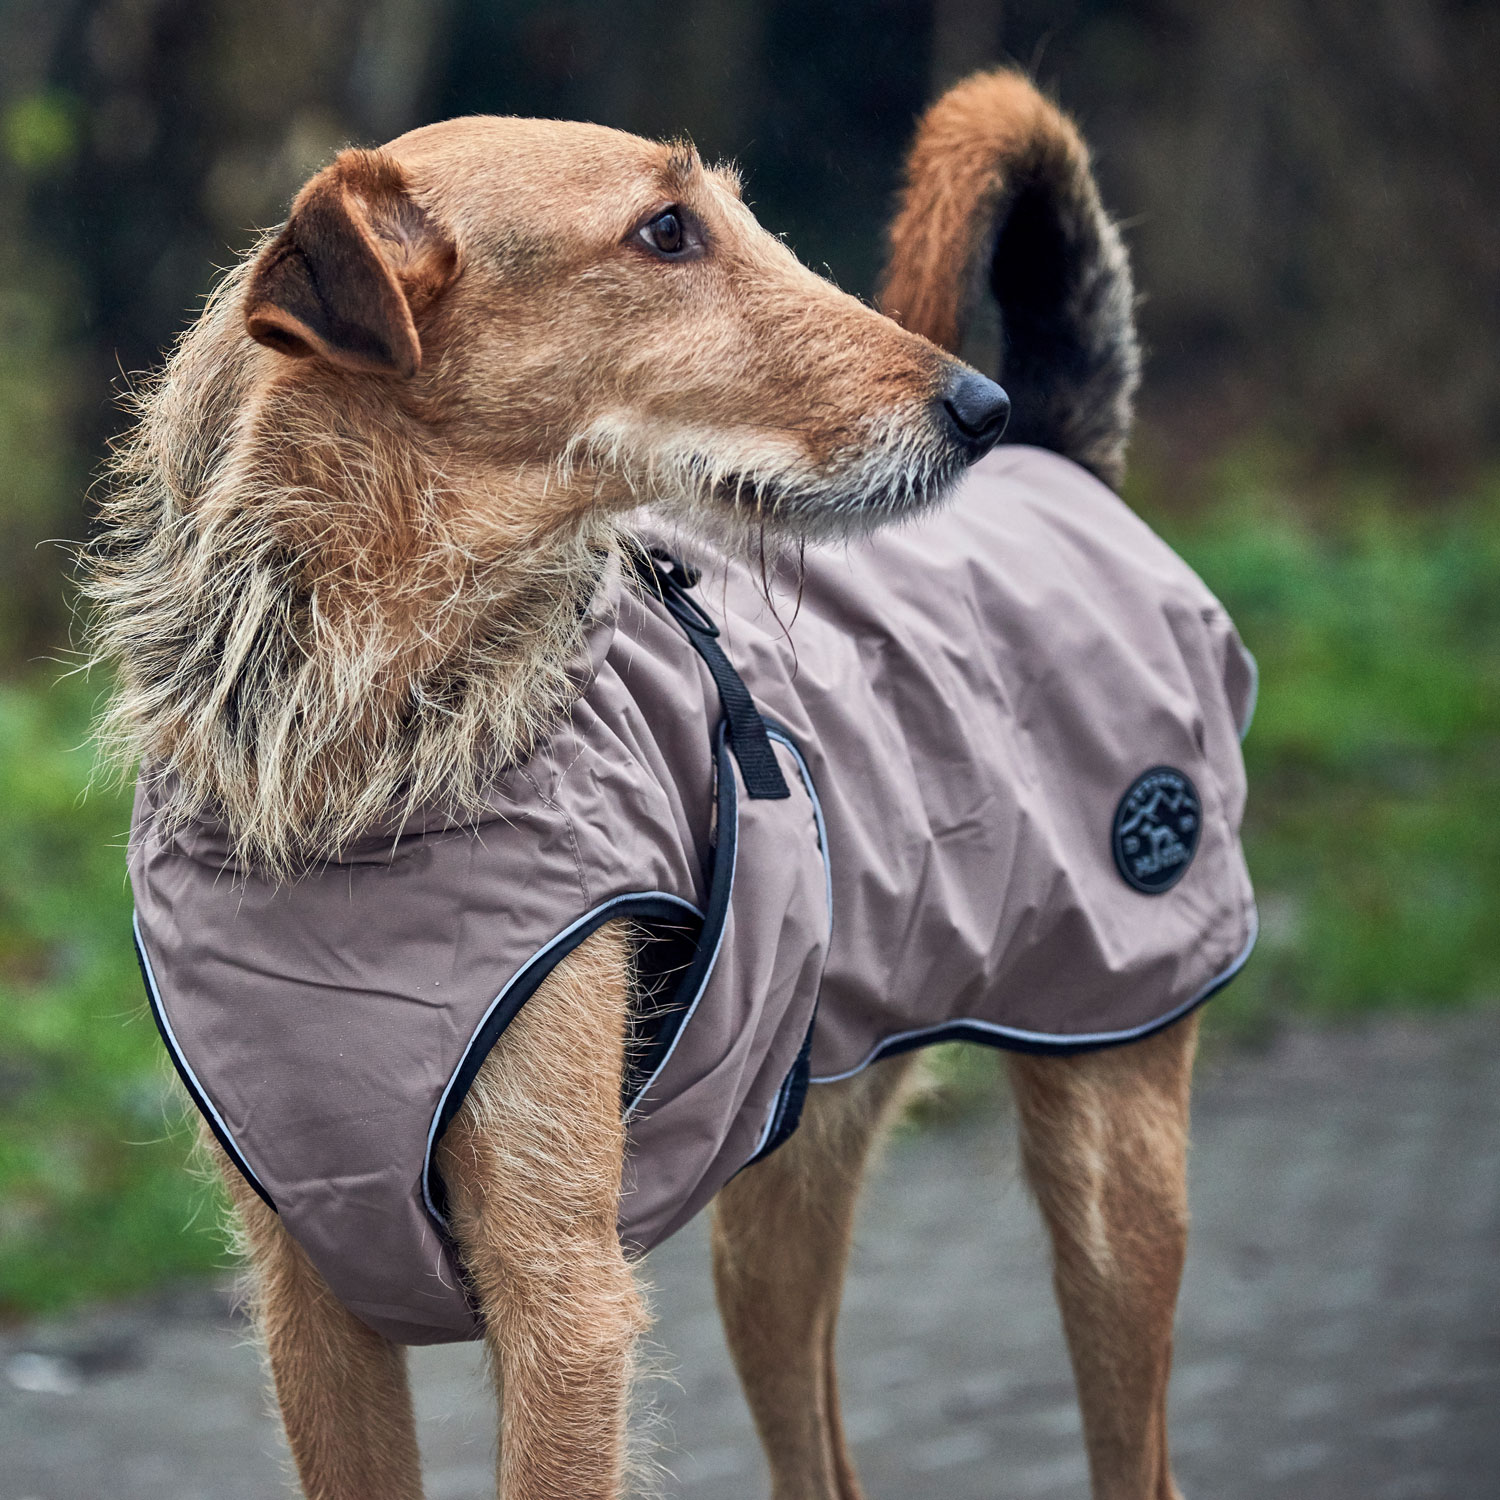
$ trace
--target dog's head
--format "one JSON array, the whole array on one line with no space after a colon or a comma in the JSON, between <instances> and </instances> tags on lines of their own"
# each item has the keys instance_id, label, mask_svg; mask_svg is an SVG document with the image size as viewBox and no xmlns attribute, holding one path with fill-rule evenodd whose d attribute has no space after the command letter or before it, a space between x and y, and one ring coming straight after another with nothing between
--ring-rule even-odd
<instances>
[{"instance_id":1,"label":"dog's head","mask_svg":"<svg viewBox=\"0 0 1500 1500\"><path fill-rule=\"evenodd\" d=\"M597 126L478 117L422 128L375 152L347 151L303 189L282 232L263 249L247 282L243 313L250 335L271 350L269 378L285 397L349 402L415 424L433 462L455 488L498 497L521 512L495 520L542 529L568 516L653 502L722 537L755 525L797 536L846 535L931 505L999 436L1009 405L998 386L814 275L752 217L732 173L704 168L690 147L652 143Z\"/></svg>"}]
</instances>

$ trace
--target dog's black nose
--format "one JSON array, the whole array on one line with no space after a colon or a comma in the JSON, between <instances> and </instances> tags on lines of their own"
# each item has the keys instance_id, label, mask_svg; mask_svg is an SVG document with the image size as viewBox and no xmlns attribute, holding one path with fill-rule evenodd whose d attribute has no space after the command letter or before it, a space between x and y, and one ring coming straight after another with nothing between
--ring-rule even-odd
<instances>
[{"instance_id":1,"label":"dog's black nose","mask_svg":"<svg viewBox=\"0 0 1500 1500\"><path fill-rule=\"evenodd\" d=\"M986 454L998 441L1005 429L1010 411L1010 401L1005 391L997 384L975 371L966 369L957 374L942 399L942 405L949 422L967 450L971 462Z\"/></svg>"}]
</instances>

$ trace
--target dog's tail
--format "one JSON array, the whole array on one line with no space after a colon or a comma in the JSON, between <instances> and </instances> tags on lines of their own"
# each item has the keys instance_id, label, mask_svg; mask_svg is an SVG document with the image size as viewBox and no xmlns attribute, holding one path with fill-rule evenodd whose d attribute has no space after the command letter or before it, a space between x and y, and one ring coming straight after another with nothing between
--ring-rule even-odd
<instances>
[{"instance_id":1,"label":"dog's tail","mask_svg":"<svg viewBox=\"0 0 1500 1500\"><path fill-rule=\"evenodd\" d=\"M1105 211L1090 169L1088 151L1075 126L1019 73L1009 69L972 76L941 97L922 118L908 158L905 189L890 234L890 255L880 294L881 308L904 326L957 353L987 287L999 308L1000 378L1012 400L1012 417L1005 441L1039 445L1071 458L1117 488L1121 482L1140 362L1130 267L1118 230Z\"/></svg>"}]
</instances>

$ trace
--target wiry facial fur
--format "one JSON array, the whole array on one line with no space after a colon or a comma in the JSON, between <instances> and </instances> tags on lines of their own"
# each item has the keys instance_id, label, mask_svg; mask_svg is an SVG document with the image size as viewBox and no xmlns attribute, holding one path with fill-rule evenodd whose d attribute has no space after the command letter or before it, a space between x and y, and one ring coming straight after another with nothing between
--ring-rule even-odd
<instances>
[{"instance_id":1,"label":"wiry facial fur","mask_svg":"<svg viewBox=\"0 0 1500 1500\"><path fill-rule=\"evenodd\" d=\"M922 415L884 414L860 423L845 450L835 451L824 473L810 473L796 442L752 435L746 439L670 424L644 429L625 421L602 420L576 439L564 461L618 476L644 506L731 553L750 556L769 539L774 543L848 539L929 510L946 496L967 465L961 450L933 442Z\"/></svg>"}]
</instances>

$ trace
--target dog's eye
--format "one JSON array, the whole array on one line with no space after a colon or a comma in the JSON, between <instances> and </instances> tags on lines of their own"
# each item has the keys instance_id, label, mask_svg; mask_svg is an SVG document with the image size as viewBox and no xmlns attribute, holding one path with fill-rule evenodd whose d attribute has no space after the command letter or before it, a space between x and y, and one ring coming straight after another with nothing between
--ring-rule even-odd
<instances>
[{"instance_id":1,"label":"dog's eye","mask_svg":"<svg viewBox=\"0 0 1500 1500\"><path fill-rule=\"evenodd\" d=\"M663 255L674 256L681 254L689 244L681 216L673 209L668 209L647 223L640 231L641 236L651 248Z\"/></svg>"}]
</instances>

